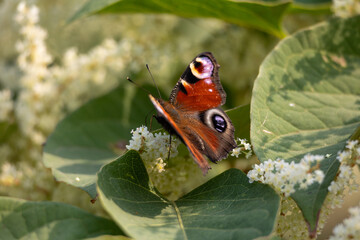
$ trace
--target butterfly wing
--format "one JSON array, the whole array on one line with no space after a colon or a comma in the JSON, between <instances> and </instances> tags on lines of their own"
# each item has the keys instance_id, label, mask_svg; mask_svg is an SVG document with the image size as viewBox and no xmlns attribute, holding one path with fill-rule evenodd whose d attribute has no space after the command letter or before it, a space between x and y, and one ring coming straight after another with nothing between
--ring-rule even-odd
<instances>
[{"instance_id":1,"label":"butterfly wing","mask_svg":"<svg viewBox=\"0 0 360 240\"><path fill-rule=\"evenodd\" d=\"M195 113L190 119L194 119L190 125L192 129L192 132L196 132L203 142L204 147L204 151L201 152L206 155L211 161L215 163L223 158L227 157L228 153L232 151L237 146L234 137L234 128L232 124L231 120L221 108L214 108L199 113Z\"/></svg>"},{"instance_id":2,"label":"butterfly wing","mask_svg":"<svg viewBox=\"0 0 360 240\"><path fill-rule=\"evenodd\" d=\"M158 113L157 119L164 127L168 131L178 136L188 148L195 161L200 167L205 175L210 167L203 155L206 155L212 162L216 162L226 157L231 150L236 147L236 143L234 139L234 128L230 119L221 108L216 108L201 112L191 111L183 112L174 107L172 104L161 99L157 99L150 95L149 96Z\"/></svg>"},{"instance_id":3,"label":"butterfly wing","mask_svg":"<svg viewBox=\"0 0 360 240\"><path fill-rule=\"evenodd\" d=\"M188 111L201 111L217 107L223 105L226 100L226 94L222 87L218 73L220 66L210 52L206 52L200 54L193 59L182 75L171 93L169 101L175 106Z\"/></svg>"},{"instance_id":4,"label":"butterfly wing","mask_svg":"<svg viewBox=\"0 0 360 240\"><path fill-rule=\"evenodd\" d=\"M166 102L161 99L157 99L150 95L149 97L156 109L158 113L157 119L163 126L166 130L177 135L183 142L187 147L196 162L202 170L203 174L205 175L211 167L209 165L207 161L204 157L201 150L198 146L201 140L195 134L191 134L190 135L191 131L186 124L186 120L184 121L183 116L180 116L174 106L168 102ZM183 123L185 124L178 124Z\"/></svg>"}]
</instances>

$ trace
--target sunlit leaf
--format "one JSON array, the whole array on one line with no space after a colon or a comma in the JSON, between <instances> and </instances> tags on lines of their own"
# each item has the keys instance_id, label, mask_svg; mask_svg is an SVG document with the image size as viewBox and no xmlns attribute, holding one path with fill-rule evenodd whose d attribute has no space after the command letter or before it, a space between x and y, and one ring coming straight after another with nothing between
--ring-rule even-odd
<instances>
[{"instance_id":1,"label":"sunlit leaf","mask_svg":"<svg viewBox=\"0 0 360 240\"><path fill-rule=\"evenodd\" d=\"M334 19L330 21L298 33L282 41L266 59L261 66L259 75L254 86L251 107L251 138L255 153L261 161L272 159L281 158L287 161L298 161L307 153L326 155L331 155L320 165L326 176L322 185L315 184L305 191L299 191L292 195L302 211L312 230L316 227L319 211L327 194L327 188L336 175L339 165L336 156L337 152L343 149L347 141L360 124L360 31L353 31L360 27L360 16L348 19Z\"/></svg>"},{"instance_id":2,"label":"sunlit leaf","mask_svg":"<svg viewBox=\"0 0 360 240\"><path fill-rule=\"evenodd\" d=\"M253 239L257 237L266 236L272 232L275 225L279 204L279 196L268 186L257 183L250 184L246 175L238 169L231 169L219 175L176 201L170 201L164 198L151 184L145 168L138 153L134 151L130 151L115 161L104 166L98 174L98 190L100 199L104 207L116 222L132 237L136 239L221 239Z\"/></svg>"}]
</instances>

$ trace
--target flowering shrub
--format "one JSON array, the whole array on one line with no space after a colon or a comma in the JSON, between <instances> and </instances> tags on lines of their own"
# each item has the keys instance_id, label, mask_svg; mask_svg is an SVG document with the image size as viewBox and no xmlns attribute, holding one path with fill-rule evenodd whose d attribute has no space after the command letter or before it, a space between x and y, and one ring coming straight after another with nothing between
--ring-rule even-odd
<instances>
[{"instance_id":1,"label":"flowering shrub","mask_svg":"<svg viewBox=\"0 0 360 240\"><path fill-rule=\"evenodd\" d=\"M250 239L275 235L284 239L299 239L314 238L320 233L333 208L342 206L344 188L354 192L358 187L353 169L360 164L359 124L360 120L359 47L360 35L356 30L360 24L359 12L358 1L334 1L333 8L337 18L291 35L279 43L262 63L252 91L251 110L247 104L226 111L235 126L237 147L229 154L229 158L213 166L205 178L180 140L159 130L151 131L144 126L139 127L152 107L146 94L125 83L124 73L143 78L139 62L150 57L163 75L159 80L161 89L174 83L164 83L171 77L180 75L174 70L178 59L189 61L187 57L205 46L232 62L228 68L218 59L222 67L220 72L231 108L238 104L240 88L251 84L233 79L241 75L243 79L252 79L259 66L253 63L262 58L266 51L265 44L270 37L254 32L239 32L237 27L213 20L180 20L174 17L148 18L140 16L133 22L122 24L119 28L133 37L121 37L119 41L108 38L85 54L73 46L65 50L63 55L54 55L47 43L49 33L40 24L39 7L20 2L14 19L20 27L18 40L13 43L18 54L16 63L17 69L0 74L0 193L9 197L0 197L1 225L0 236L50 239L55 233L62 239L117 235L143 239ZM181 0L182 7L168 6L166 1L150 1L138 12L169 13L187 17L211 17L215 15L222 20L252 27L282 38L285 34L281 27L281 19L289 7L301 12L302 6L285 2L268 4L226 1L210 1L206 7L193 1ZM118 1L111 6L105 1L90 0L74 15L72 20L98 12L125 12L135 8L132 1ZM334 229L333 239L355 239L359 237L358 224L359 208L351 208L350 218ZM18 197L30 200L50 200L65 199L99 214L107 214L110 219L98 217L73 206L52 202L29 202L11 197ZM157 33L155 39L148 39L139 34L139 26L150 26L152 21L160 21L166 30L151 28ZM73 190L60 191L65 187L52 180L53 176L58 180L85 191L95 203L96 209L88 203L90 198ZM229 169L244 161L256 162L246 174L237 169ZM164 43L170 32L180 32L185 28L183 36ZM315 2L308 5L306 11L319 11ZM5 0L0 5L4 8L16 3ZM235 41L240 43L241 54L237 54ZM10 77L19 76L16 83L6 80ZM52 177L40 161L42 156L44 165L52 170ZM0 69L7 69L7 64L0 60ZM215 36L216 43L212 44L211 36ZM191 25L201 26L192 30ZM162 49L154 51L155 46Z\"/></svg>"}]
</instances>

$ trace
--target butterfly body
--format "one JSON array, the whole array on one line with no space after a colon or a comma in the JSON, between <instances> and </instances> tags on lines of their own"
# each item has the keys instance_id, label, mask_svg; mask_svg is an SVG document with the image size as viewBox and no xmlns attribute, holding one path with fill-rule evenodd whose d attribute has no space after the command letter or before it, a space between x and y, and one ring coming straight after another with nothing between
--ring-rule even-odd
<instances>
[{"instance_id":1,"label":"butterfly body","mask_svg":"<svg viewBox=\"0 0 360 240\"><path fill-rule=\"evenodd\" d=\"M226 94L221 85L218 73L219 66L211 53L206 52L200 54L190 63L171 93L169 101L158 99L149 94L149 97L158 112L156 118L161 125L171 134L177 135L188 148L194 159L200 167L205 175L210 167L204 155L208 157L212 162L216 162L226 157L231 150L237 146L234 137L234 128L230 119L220 107L226 100Z\"/></svg>"}]
</instances>

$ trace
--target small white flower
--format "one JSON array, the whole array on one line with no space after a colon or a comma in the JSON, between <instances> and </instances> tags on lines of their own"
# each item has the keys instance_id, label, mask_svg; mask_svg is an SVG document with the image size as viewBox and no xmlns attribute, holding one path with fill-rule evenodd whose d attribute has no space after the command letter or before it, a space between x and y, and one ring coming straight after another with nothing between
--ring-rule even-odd
<instances>
[{"instance_id":1,"label":"small white flower","mask_svg":"<svg viewBox=\"0 0 360 240\"><path fill-rule=\"evenodd\" d=\"M245 143L244 146L245 150L251 150L251 144L247 143Z\"/></svg>"},{"instance_id":2,"label":"small white flower","mask_svg":"<svg viewBox=\"0 0 360 240\"><path fill-rule=\"evenodd\" d=\"M241 153L241 148L239 147L235 148L234 148L231 153L231 157L232 156L238 157Z\"/></svg>"},{"instance_id":3,"label":"small white flower","mask_svg":"<svg viewBox=\"0 0 360 240\"><path fill-rule=\"evenodd\" d=\"M275 167L276 171L282 171L288 163L287 163L282 159L277 159L277 161L276 159L277 163Z\"/></svg>"},{"instance_id":4,"label":"small white flower","mask_svg":"<svg viewBox=\"0 0 360 240\"><path fill-rule=\"evenodd\" d=\"M160 173L164 171L165 171L165 169L166 163L164 162L162 158L158 158L154 161L156 162L154 168L154 170L155 168L157 172Z\"/></svg>"},{"instance_id":5,"label":"small white flower","mask_svg":"<svg viewBox=\"0 0 360 240\"><path fill-rule=\"evenodd\" d=\"M350 150L354 148L354 146L358 144L358 140L351 140L347 141L347 143L346 148Z\"/></svg>"},{"instance_id":6,"label":"small white flower","mask_svg":"<svg viewBox=\"0 0 360 240\"><path fill-rule=\"evenodd\" d=\"M338 162L342 162L344 159L348 159L350 157L351 153L350 151L342 151L340 152L339 152L336 158L340 161Z\"/></svg>"}]
</instances>

